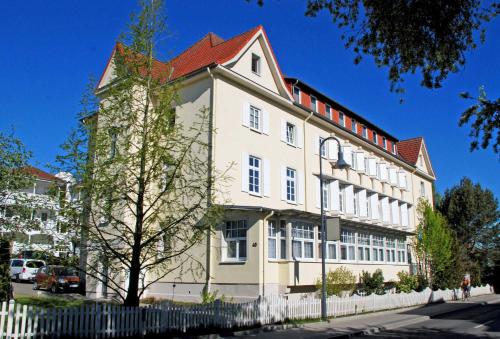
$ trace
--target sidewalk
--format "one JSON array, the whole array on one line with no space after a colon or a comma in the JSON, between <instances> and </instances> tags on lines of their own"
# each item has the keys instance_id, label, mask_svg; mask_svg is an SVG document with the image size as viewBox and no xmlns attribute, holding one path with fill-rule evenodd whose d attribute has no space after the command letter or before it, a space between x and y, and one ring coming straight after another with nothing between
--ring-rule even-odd
<instances>
[{"instance_id":1,"label":"sidewalk","mask_svg":"<svg viewBox=\"0 0 500 339\"><path fill-rule=\"evenodd\" d=\"M340 337L349 337L362 334L373 333L385 329L392 329L416 323L430 319L432 317L478 306L485 303L500 303L500 295L493 294L475 297L465 302L459 301L413 307L409 308L338 318L331 319L327 322L306 323L299 327L275 331L265 327L257 331L246 331L236 332L232 335L239 337L278 338L311 338L315 339Z\"/></svg>"}]
</instances>

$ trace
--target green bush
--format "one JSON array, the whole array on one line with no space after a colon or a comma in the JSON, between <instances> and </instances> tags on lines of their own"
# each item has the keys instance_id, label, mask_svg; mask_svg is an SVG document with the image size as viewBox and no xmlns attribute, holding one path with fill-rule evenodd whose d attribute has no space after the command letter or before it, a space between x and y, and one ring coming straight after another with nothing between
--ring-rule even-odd
<instances>
[{"instance_id":1,"label":"green bush","mask_svg":"<svg viewBox=\"0 0 500 339\"><path fill-rule=\"evenodd\" d=\"M356 276L347 268L342 266L333 271L329 271L326 276L326 291L328 296L335 295L340 296L343 291L347 292L350 296L354 290L356 286ZM316 287L320 292L322 286L320 277L316 283Z\"/></svg>"},{"instance_id":2,"label":"green bush","mask_svg":"<svg viewBox=\"0 0 500 339\"><path fill-rule=\"evenodd\" d=\"M398 275L399 281L396 285L397 292L401 292L408 293L412 291L417 289L419 285L419 281L418 276L409 274L408 272L402 271L396 274Z\"/></svg>"},{"instance_id":3,"label":"green bush","mask_svg":"<svg viewBox=\"0 0 500 339\"><path fill-rule=\"evenodd\" d=\"M384 278L383 273L381 269L378 269L372 274L366 271L362 271L362 274L360 278L360 289L368 295L373 293L378 294L384 294Z\"/></svg>"},{"instance_id":4,"label":"green bush","mask_svg":"<svg viewBox=\"0 0 500 339\"><path fill-rule=\"evenodd\" d=\"M423 274L419 274L418 276L417 274L417 287L415 290L418 292L422 291L428 287L429 287L429 283L427 279Z\"/></svg>"}]
</instances>

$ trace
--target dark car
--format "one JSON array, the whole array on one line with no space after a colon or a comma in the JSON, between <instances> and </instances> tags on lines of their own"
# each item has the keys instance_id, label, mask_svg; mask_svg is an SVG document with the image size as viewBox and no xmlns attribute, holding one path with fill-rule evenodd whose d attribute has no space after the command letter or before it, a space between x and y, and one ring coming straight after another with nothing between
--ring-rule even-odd
<instances>
[{"instance_id":1,"label":"dark car","mask_svg":"<svg viewBox=\"0 0 500 339\"><path fill-rule=\"evenodd\" d=\"M53 293L64 292L62 291L78 290L80 285L80 279L77 270L69 267L61 266L48 265L40 268L35 276L33 287L34 290L41 289L45 289L49 290Z\"/></svg>"}]
</instances>

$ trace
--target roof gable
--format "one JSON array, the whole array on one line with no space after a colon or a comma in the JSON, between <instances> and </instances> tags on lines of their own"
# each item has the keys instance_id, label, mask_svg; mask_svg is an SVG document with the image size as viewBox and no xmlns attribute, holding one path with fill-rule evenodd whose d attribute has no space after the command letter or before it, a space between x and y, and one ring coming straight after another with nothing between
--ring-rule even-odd
<instances>
[{"instance_id":1,"label":"roof gable","mask_svg":"<svg viewBox=\"0 0 500 339\"><path fill-rule=\"evenodd\" d=\"M403 159L432 176L435 177L430 158L425 145L424 138L420 137L410 139L397 142L397 147L398 153ZM419 159L421 155L423 157L424 163L421 167L419 164Z\"/></svg>"},{"instance_id":2,"label":"roof gable","mask_svg":"<svg viewBox=\"0 0 500 339\"><path fill-rule=\"evenodd\" d=\"M28 166L24 168L25 172L39 179L49 181L60 181L60 179L53 175L40 169L30 166Z\"/></svg>"}]
</instances>

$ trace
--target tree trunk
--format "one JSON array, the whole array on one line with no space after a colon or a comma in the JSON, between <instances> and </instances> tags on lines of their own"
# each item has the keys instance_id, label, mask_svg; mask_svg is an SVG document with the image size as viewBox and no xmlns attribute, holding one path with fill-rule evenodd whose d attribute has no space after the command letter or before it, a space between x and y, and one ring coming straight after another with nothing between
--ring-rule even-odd
<instances>
[{"instance_id":1,"label":"tree trunk","mask_svg":"<svg viewBox=\"0 0 500 339\"><path fill-rule=\"evenodd\" d=\"M140 241L139 244L135 243L132 253L132 257L130 270L129 275L129 284L126 298L124 304L126 306L139 306L139 290L140 268Z\"/></svg>"}]
</instances>

